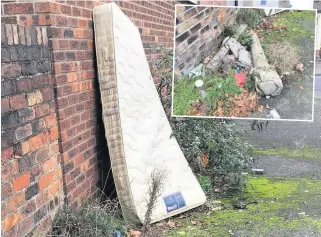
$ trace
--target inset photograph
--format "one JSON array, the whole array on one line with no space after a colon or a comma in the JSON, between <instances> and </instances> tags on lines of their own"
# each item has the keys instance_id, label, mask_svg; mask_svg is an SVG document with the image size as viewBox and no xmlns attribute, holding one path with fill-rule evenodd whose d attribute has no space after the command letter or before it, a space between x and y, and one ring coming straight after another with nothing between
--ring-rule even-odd
<instances>
[{"instance_id":1,"label":"inset photograph","mask_svg":"<svg viewBox=\"0 0 321 237\"><path fill-rule=\"evenodd\" d=\"M291 120L313 121L315 60L316 10L304 10L259 8L221 7L180 5L176 5L175 45L173 83L172 116L188 116L205 117Z\"/></svg>"}]
</instances>

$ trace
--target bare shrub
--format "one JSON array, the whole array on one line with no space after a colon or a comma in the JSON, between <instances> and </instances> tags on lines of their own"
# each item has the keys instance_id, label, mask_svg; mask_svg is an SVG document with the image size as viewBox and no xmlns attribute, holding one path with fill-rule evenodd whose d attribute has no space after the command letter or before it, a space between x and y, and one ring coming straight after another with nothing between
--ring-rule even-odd
<instances>
[{"instance_id":1,"label":"bare shrub","mask_svg":"<svg viewBox=\"0 0 321 237\"><path fill-rule=\"evenodd\" d=\"M151 220L151 217L156 205L157 200L160 196L163 190L164 184L164 182L166 178L165 171L163 170L158 169L154 169L151 174L149 182L148 190L148 194L147 207L145 215L144 220L142 231L142 236L146 237L151 235L150 234L148 228L150 224Z\"/></svg>"}]
</instances>

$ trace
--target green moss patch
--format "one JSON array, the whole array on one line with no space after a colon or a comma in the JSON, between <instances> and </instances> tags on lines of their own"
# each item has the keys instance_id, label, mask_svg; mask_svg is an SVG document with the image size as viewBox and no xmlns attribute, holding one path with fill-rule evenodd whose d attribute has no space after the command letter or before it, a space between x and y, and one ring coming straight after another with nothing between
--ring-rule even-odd
<instances>
[{"instance_id":1,"label":"green moss patch","mask_svg":"<svg viewBox=\"0 0 321 237\"><path fill-rule=\"evenodd\" d=\"M288 147L282 147L263 149L253 148L254 155L255 154L264 155L268 156L279 155L290 158L299 158L306 159L321 160L321 150L316 148L313 148L306 146L301 149L295 149Z\"/></svg>"},{"instance_id":2,"label":"green moss patch","mask_svg":"<svg viewBox=\"0 0 321 237\"><path fill-rule=\"evenodd\" d=\"M175 219L183 224L183 227L175 229L170 232L169 236L187 236L191 237L202 236L217 236L221 237L235 235L240 236L290 236L289 233L296 233L299 231L312 231L316 236L321 235L321 203L319 202L321 193L321 181L307 179L303 178L299 179L272 179L262 176L258 177L250 176L246 180L246 187L232 198L224 198L220 199L224 205L225 209L220 211L210 211L206 213L195 212L185 219ZM236 209L232 207L238 201L248 203L245 209ZM191 220L200 220L202 224L192 225Z\"/></svg>"}]
</instances>

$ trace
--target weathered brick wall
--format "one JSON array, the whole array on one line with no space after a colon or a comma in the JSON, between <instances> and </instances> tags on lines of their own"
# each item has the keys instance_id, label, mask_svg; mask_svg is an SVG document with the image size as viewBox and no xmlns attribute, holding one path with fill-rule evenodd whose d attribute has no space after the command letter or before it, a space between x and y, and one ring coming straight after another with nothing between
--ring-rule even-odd
<instances>
[{"instance_id":1,"label":"weathered brick wall","mask_svg":"<svg viewBox=\"0 0 321 237\"><path fill-rule=\"evenodd\" d=\"M232 8L222 8L195 6L190 6L178 5L176 13L176 25L175 29L176 33L175 38L175 69L185 75L192 69L200 63L203 59L209 55L218 47L222 40L219 36L220 36L224 26L234 23L237 10Z\"/></svg>"},{"instance_id":2,"label":"weathered brick wall","mask_svg":"<svg viewBox=\"0 0 321 237\"><path fill-rule=\"evenodd\" d=\"M1 183L2 233L6 236L22 236L38 225L38 230L45 229L50 225L51 218L56 212L59 205L63 202L62 182L62 170L59 162L58 143L58 131L54 99L53 82L51 74L51 60L46 27L26 27L14 24L1 24L1 65L2 69L1 74L1 166Z\"/></svg>"},{"instance_id":3,"label":"weathered brick wall","mask_svg":"<svg viewBox=\"0 0 321 237\"><path fill-rule=\"evenodd\" d=\"M101 188L101 183L109 168L108 163L109 157L101 115L100 95L96 73L94 37L92 18L92 10L94 6L109 1L72 1L58 0L47 2L2 2L2 23L18 25L11 28L2 27L2 37L8 31L12 36L8 45L7 38L3 38L2 49L2 168L2 215L3 233L8 236L21 236L28 233L30 229L44 230L49 228L57 206L66 201L74 207L80 206L83 200L97 194L97 185ZM129 2L119 1L118 5L132 20L140 30L146 55L150 63L160 56L159 52L152 49L152 45L163 44L173 46L174 16L174 2L154 1L133 1Z\"/></svg>"}]
</instances>

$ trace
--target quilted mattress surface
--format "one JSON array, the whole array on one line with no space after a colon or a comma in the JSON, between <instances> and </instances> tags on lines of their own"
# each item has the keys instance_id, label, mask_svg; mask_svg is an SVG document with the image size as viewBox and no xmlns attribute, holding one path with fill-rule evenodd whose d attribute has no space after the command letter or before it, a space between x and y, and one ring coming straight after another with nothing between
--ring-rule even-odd
<instances>
[{"instance_id":1,"label":"quilted mattress surface","mask_svg":"<svg viewBox=\"0 0 321 237\"><path fill-rule=\"evenodd\" d=\"M124 218L128 221L135 223L143 223L149 200L148 190L151 185L151 174L161 173L163 186L155 204L151 217L151 222L155 222L168 217L172 216L203 204L206 200L205 194L191 170L175 138L171 136L172 131L164 111L152 78L148 63L145 54L138 29L133 23L120 9L114 2L95 7L93 11L97 61L104 123L114 179Z\"/></svg>"}]
</instances>

